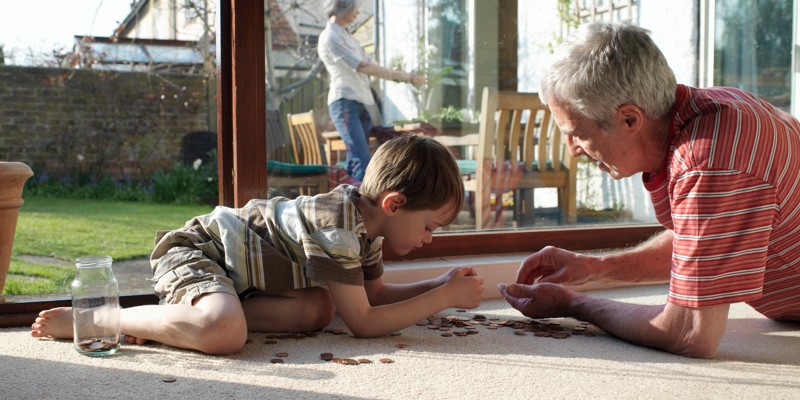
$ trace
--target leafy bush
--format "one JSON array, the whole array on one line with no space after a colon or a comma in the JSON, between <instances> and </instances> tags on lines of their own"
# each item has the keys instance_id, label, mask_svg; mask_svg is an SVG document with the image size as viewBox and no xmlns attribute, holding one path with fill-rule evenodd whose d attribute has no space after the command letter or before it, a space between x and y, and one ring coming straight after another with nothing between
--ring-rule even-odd
<instances>
[{"instance_id":1,"label":"leafy bush","mask_svg":"<svg viewBox=\"0 0 800 400\"><path fill-rule=\"evenodd\" d=\"M176 164L169 168L154 172L152 178L139 180L129 179L116 179L106 175L97 178L93 175L75 174L64 175L57 179L51 179L46 171L35 171L34 177L26 182L25 194L49 198L88 199L145 202L150 201L179 204L216 204L218 191L216 159L216 151L211 151L209 162L205 163L198 159L191 165Z\"/></svg>"},{"instance_id":2,"label":"leafy bush","mask_svg":"<svg viewBox=\"0 0 800 400\"><path fill-rule=\"evenodd\" d=\"M187 204L215 203L217 199L218 188L217 179L216 155L213 151L210 163L204 163L199 158L190 166L177 163L171 169L158 171L153 176L153 197L156 202L164 203Z\"/></svg>"}]
</instances>

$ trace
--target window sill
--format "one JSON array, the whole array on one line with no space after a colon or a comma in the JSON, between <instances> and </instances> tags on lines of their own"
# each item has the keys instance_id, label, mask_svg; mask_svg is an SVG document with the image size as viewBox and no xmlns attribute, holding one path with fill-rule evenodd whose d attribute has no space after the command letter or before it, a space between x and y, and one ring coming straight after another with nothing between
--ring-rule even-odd
<instances>
[{"instance_id":1,"label":"window sill","mask_svg":"<svg viewBox=\"0 0 800 400\"><path fill-rule=\"evenodd\" d=\"M497 283L514 283L516 279L516 274L521 262L531 253L515 253L498 255L447 257L406 261L395 261L385 262L384 281L392 283L411 283L426 279L431 279L441 275L454 267L470 267L475 269L476 273L484 279L484 286L483 299L492 299L502 297L497 288ZM603 283L592 283L571 287L579 292L640 285L644 284L619 282L605 282Z\"/></svg>"}]
</instances>

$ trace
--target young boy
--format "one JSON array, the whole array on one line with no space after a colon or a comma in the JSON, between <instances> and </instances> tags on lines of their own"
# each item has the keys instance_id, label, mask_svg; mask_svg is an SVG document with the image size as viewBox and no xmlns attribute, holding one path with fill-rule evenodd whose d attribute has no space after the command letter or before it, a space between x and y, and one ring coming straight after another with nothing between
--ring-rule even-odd
<instances>
[{"instance_id":1,"label":"young boy","mask_svg":"<svg viewBox=\"0 0 800 400\"><path fill-rule=\"evenodd\" d=\"M212 354L231 354L240 350L246 341L247 331L284 332L317 330L329 325L336 311L356 337L375 337L394 332L447 308L474 308L480 304L483 280L471 268L455 268L437 278L410 284L383 283L382 245L390 246L394 253L402 255L431 242L434 230L450 223L456 216L464 201L464 188L456 162L448 150L433 139L411 135L390 140L380 147L371 161L360 189L345 184L325 194L287 199L253 200L239 210L219 206L210 214L191 219L183 228L159 234L151 257L156 291L162 304L127 308L121 311L121 328L128 342L141 344L148 340ZM71 308L43 310L32 326L32 337L70 338L72 334Z\"/></svg>"}]
</instances>

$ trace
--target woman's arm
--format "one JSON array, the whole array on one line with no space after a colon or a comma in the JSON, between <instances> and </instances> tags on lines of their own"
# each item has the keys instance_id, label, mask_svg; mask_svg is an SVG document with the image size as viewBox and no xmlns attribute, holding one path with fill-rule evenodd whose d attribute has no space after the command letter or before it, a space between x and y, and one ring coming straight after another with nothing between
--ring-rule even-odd
<instances>
[{"instance_id":1,"label":"woman's arm","mask_svg":"<svg viewBox=\"0 0 800 400\"><path fill-rule=\"evenodd\" d=\"M419 86L427 82L427 78L423 75L419 75L413 72L407 72L385 68L377 64L363 61L358 66L357 71L368 75L377 77L381 79L394 81L411 83L415 86Z\"/></svg>"}]
</instances>

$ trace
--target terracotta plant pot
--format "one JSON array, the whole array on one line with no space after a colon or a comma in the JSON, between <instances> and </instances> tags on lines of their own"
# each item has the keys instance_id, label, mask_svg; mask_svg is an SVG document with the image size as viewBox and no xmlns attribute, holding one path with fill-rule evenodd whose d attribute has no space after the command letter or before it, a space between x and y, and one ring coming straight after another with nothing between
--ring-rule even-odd
<instances>
[{"instance_id":1,"label":"terracotta plant pot","mask_svg":"<svg viewBox=\"0 0 800 400\"><path fill-rule=\"evenodd\" d=\"M23 205L22 193L24 184L33 174L32 170L26 164L18 162L0 162L0 293L2 293L5 283L9 267L12 247L20 207ZM0 294L0 302L4 302L6 298Z\"/></svg>"}]
</instances>

